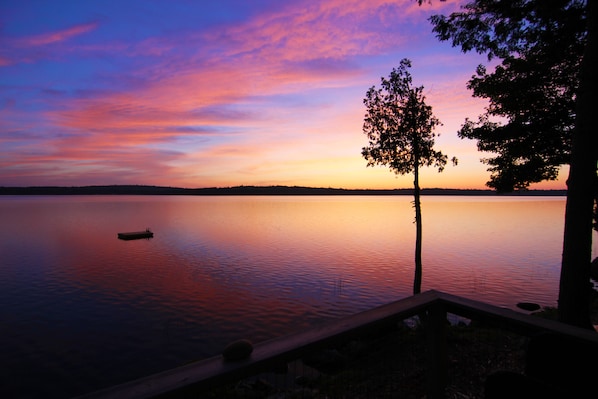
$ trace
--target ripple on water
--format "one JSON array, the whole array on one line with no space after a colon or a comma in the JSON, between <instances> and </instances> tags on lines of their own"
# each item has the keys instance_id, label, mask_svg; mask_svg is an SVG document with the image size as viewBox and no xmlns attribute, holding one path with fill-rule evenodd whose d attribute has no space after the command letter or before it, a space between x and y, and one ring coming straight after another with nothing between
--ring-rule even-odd
<instances>
[{"instance_id":1,"label":"ripple on water","mask_svg":"<svg viewBox=\"0 0 598 399\"><path fill-rule=\"evenodd\" d=\"M412 292L414 229L410 198L229 198L143 198L103 199L98 197L54 200L45 208L38 200L33 218L31 209L13 202L10 211L2 213L6 229L0 232L0 248L2 252L0 302L2 333L0 367L15 384L0 388L0 396L9 397L18 390L24 396L67 397L219 353L231 341L244 337L256 342L299 330L407 296ZM437 289L512 308L518 300L555 305L560 257L562 206L553 214L540 213L549 208L533 205L520 209L510 201L507 208L496 208L490 203L469 199L464 204L453 198L440 206L428 198L425 210L423 289ZM152 240L117 241L116 230L150 225L156 234ZM512 212L523 212L515 219L529 221L515 226L508 221ZM21 378L23 374L40 383L34 386ZM532 216L541 222L541 228L533 228ZM32 228L44 234L31 236Z\"/></svg>"}]
</instances>

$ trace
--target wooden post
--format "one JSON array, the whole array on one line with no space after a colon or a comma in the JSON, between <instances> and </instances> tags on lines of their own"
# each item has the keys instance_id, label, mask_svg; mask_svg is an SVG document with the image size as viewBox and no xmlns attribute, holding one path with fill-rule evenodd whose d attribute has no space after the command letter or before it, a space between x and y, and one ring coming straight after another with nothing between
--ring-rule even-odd
<instances>
[{"instance_id":1,"label":"wooden post","mask_svg":"<svg viewBox=\"0 0 598 399\"><path fill-rule=\"evenodd\" d=\"M445 397L445 392L447 381L447 367L448 361L446 349L446 334L447 314L444 305L440 302L436 302L429 307L427 318L425 325L427 338L427 397L431 399L440 399Z\"/></svg>"}]
</instances>

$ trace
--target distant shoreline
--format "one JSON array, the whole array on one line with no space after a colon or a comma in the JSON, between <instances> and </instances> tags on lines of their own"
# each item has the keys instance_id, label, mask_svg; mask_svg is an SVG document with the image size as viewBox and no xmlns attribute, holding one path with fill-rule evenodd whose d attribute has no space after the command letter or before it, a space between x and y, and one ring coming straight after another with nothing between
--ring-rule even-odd
<instances>
[{"instance_id":1,"label":"distant shoreline","mask_svg":"<svg viewBox=\"0 0 598 399\"><path fill-rule=\"evenodd\" d=\"M20 187L0 187L0 195L190 195L195 196L266 195L270 196L283 195L374 195L413 195L413 189L352 189L330 188L319 188L295 186L247 186L200 188L185 188L139 185L108 185L106 186L86 186L72 187L50 186ZM431 189L422 189L422 195L450 195L473 196L566 196L566 190L527 190L504 194L497 194L494 190L478 189L447 189L433 188Z\"/></svg>"}]
</instances>

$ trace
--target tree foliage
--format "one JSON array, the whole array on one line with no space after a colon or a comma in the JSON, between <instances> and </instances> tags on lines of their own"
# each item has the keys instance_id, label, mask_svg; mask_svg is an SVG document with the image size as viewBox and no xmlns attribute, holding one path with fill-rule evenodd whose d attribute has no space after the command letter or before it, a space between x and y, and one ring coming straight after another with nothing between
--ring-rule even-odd
<instances>
[{"instance_id":1,"label":"tree foliage","mask_svg":"<svg viewBox=\"0 0 598 399\"><path fill-rule=\"evenodd\" d=\"M488 59L498 58L502 61L491 74L482 65L468 84L476 96L488 98L491 104L477 122L466 121L460 133L462 137L477 139L480 150L494 152L497 156L486 160L493 174L488 185L502 191L528 187L531 182L556 178L556 168L562 163L569 163L561 275L559 285L559 319L566 323L589 328L590 266L592 247L592 220L596 219L596 205L598 197L598 136L595 124L595 96L598 91L597 71L598 67L598 0L552 0L548 1L518 0L473 0L461 10L447 17L435 16L431 20L440 40L452 40L454 46L460 46L464 52L474 50L488 55ZM492 116L503 118L507 123L491 121Z\"/></svg>"},{"instance_id":2,"label":"tree foliage","mask_svg":"<svg viewBox=\"0 0 598 399\"><path fill-rule=\"evenodd\" d=\"M532 183L556 179L560 165L568 164L571 152L572 134L575 124L575 104L579 81L579 71L586 40L584 2L567 0L536 1L530 0L501 1L491 0L476 0L449 16L436 15L430 18L438 39L452 41L453 46L460 46L464 52L473 51L487 54L489 61L497 58L501 62L490 72L481 64L468 84L474 96L489 99L490 103L485 112L477 121L467 120L458 133L461 138L476 139L479 150L496 155L481 160L488 165L491 176L488 186L502 192L525 189Z\"/></svg>"},{"instance_id":3,"label":"tree foliage","mask_svg":"<svg viewBox=\"0 0 598 399\"><path fill-rule=\"evenodd\" d=\"M363 130L369 140L369 146L362 148L362 154L368 162L368 166L380 165L388 167L397 174L405 174L412 173L418 168L424 166L435 166L442 172L447 162L447 156L433 149L435 133L434 128L442 123L432 113L432 107L427 105L423 93L423 86L417 87L412 87L412 78L408 70L411 66L411 62L407 59L402 59L399 68L394 68L387 79L382 76L380 89L373 86L367 91L364 101L367 111L364 119Z\"/></svg>"},{"instance_id":4,"label":"tree foliage","mask_svg":"<svg viewBox=\"0 0 598 399\"><path fill-rule=\"evenodd\" d=\"M407 59L403 59L398 68L394 68L387 79L382 76L380 89L373 86L367 91L364 101L367 111L364 119L363 132L368 136L369 146L362 148L362 154L368 162L367 166L382 165L388 167L397 174L414 173L414 199L416 230L414 294L421 292L422 270L422 225L419 180L419 168L423 166L433 166L442 172L447 162L447 156L434 149L435 127L441 123L433 114L431 106L427 105L423 93L423 86L413 87L412 77L408 70L412 63ZM457 164L454 157L452 162Z\"/></svg>"}]
</instances>

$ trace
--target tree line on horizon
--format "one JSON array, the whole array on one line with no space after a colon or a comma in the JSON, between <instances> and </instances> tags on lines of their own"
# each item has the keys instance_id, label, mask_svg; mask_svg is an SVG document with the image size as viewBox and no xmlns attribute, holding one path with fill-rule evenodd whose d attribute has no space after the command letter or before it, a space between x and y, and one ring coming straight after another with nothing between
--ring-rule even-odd
<instances>
[{"instance_id":1,"label":"tree line on horizon","mask_svg":"<svg viewBox=\"0 0 598 399\"><path fill-rule=\"evenodd\" d=\"M106 185L104 186L73 186L69 187L61 186L0 187L0 195L199 195L330 195L413 195L413 188L381 189L352 189L297 186L243 186L221 187L191 188L141 185ZM422 195L455 195L478 196L492 196L501 194L493 190L487 189L421 188ZM525 190L504 195L532 196L566 196L566 190Z\"/></svg>"}]
</instances>

